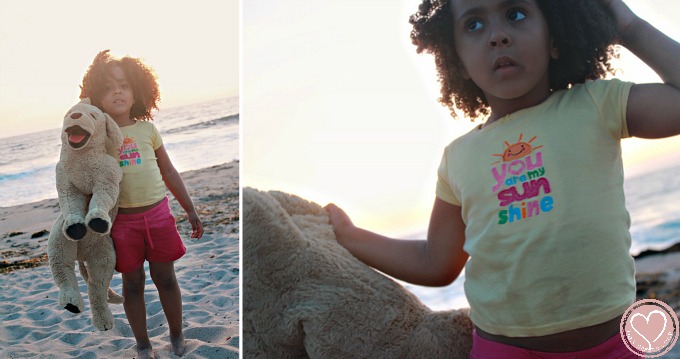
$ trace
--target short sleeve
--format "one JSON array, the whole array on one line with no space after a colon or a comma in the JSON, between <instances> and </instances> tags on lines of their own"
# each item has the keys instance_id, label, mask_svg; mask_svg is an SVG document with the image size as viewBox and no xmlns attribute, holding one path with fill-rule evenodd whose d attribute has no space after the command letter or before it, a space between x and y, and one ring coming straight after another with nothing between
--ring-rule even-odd
<instances>
[{"instance_id":1,"label":"short sleeve","mask_svg":"<svg viewBox=\"0 0 680 359\"><path fill-rule=\"evenodd\" d=\"M599 112L602 121L614 138L619 139L630 137L627 126L626 117L626 113L629 93L633 83L629 82L625 82L618 79L613 79L609 80L598 80L586 82L585 87L592 99Z\"/></svg>"},{"instance_id":2,"label":"short sleeve","mask_svg":"<svg viewBox=\"0 0 680 359\"><path fill-rule=\"evenodd\" d=\"M447 151L445 151L442 157L440 165L438 169L438 178L436 186L436 196L442 200L446 202L457 206L461 206L461 202L455 195L450 183L449 177L449 173L448 169L449 165Z\"/></svg>"},{"instance_id":3,"label":"short sleeve","mask_svg":"<svg viewBox=\"0 0 680 359\"><path fill-rule=\"evenodd\" d=\"M162 138L159 132L156 127L153 123L150 123L152 129L151 138L152 148L153 146L154 151L161 147L163 144Z\"/></svg>"}]
</instances>

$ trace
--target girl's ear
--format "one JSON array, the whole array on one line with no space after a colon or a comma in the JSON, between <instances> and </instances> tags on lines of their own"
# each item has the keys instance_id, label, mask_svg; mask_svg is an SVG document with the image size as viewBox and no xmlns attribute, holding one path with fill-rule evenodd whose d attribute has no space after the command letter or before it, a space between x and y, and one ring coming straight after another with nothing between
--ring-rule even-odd
<instances>
[{"instance_id":1,"label":"girl's ear","mask_svg":"<svg viewBox=\"0 0 680 359\"><path fill-rule=\"evenodd\" d=\"M555 39L551 38L550 43L550 56L552 59L557 60L559 57L559 50L558 48L554 46L554 40Z\"/></svg>"}]
</instances>

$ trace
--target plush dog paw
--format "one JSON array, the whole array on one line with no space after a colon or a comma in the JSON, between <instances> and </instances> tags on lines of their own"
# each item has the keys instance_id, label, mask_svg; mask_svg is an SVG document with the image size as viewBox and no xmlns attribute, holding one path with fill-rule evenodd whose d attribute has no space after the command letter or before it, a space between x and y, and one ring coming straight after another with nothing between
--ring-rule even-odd
<instances>
[{"instance_id":1,"label":"plush dog paw","mask_svg":"<svg viewBox=\"0 0 680 359\"><path fill-rule=\"evenodd\" d=\"M95 232L104 234L108 232L109 228L109 226L107 222L99 218L94 218L88 222L88 226Z\"/></svg>"},{"instance_id":2,"label":"plush dog paw","mask_svg":"<svg viewBox=\"0 0 680 359\"><path fill-rule=\"evenodd\" d=\"M84 223L84 219L79 216L72 215L65 219L62 228L62 232L68 239L76 241L82 239L86 235L87 229Z\"/></svg>"},{"instance_id":3,"label":"plush dog paw","mask_svg":"<svg viewBox=\"0 0 680 359\"><path fill-rule=\"evenodd\" d=\"M65 309L71 312L76 314L80 313L80 311L77 307L72 304L68 303L67 305L66 303Z\"/></svg>"},{"instance_id":4,"label":"plush dog paw","mask_svg":"<svg viewBox=\"0 0 680 359\"><path fill-rule=\"evenodd\" d=\"M92 323L97 330L104 331L109 330L114 328L114 322L111 311L107 308L106 310L96 311L96 313L93 309L92 318Z\"/></svg>"},{"instance_id":5,"label":"plush dog paw","mask_svg":"<svg viewBox=\"0 0 680 359\"><path fill-rule=\"evenodd\" d=\"M99 209L91 209L88 213L85 219L88 224L89 228L98 233L105 234L109 232L111 225L111 220L107 213Z\"/></svg>"},{"instance_id":6,"label":"plush dog paw","mask_svg":"<svg viewBox=\"0 0 680 359\"><path fill-rule=\"evenodd\" d=\"M66 227L65 234L69 239L74 240L81 240L85 235L87 231L86 226L82 224L79 223Z\"/></svg>"},{"instance_id":7,"label":"plush dog paw","mask_svg":"<svg viewBox=\"0 0 680 359\"><path fill-rule=\"evenodd\" d=\"M84 303L82 297L79 292L75 291L68 290L66 291L60 291L59 296L59 305L69 311L73 313L78 313L82 312L84 307Z\"/></svg>"}]
</instances>

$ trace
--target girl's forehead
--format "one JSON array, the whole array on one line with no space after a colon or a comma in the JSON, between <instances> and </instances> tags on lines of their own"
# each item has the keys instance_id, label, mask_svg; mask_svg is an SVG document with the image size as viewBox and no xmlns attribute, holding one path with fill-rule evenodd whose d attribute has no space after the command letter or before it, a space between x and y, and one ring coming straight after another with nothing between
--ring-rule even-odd
<instances>
[{"instance_id":1,"label":"girl's forehead","mask_svg":"<svg viewBox=\"0 0 680 359\"><path fill-rule=\"evenodd\" d=\"M500 9L510 8L516 6L537 6L536 0L450 0L450 10L453 15L454 19L464 16L469 13L473 14L477 12L481 12Z\"/></svg>"},{"instance_id":2,"label":"girl's forehead","mask_svg":"<svg viewBox=\"0 0 680 359\"><path fill-rule=\"evenodd\" d=\"M109 76L112 80L119 81L126 81L126 76L125 72L121 66L117 65L113 65L109 67L108 72Z\"/></svg>"}]
</instances>

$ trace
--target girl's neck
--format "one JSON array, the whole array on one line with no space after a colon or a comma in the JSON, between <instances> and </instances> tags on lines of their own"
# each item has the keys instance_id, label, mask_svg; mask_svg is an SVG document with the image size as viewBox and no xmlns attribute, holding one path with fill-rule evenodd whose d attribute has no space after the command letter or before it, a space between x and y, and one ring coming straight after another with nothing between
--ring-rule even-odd
<instances>
[{"instance_id":1,"label":"girl's neck","mask_svg":"<svg viewBox=\"0 0 680 359\"><path fill-rule=\"evenodd\" d=\"M128 126L135 124L136 121L130 118L129 115L121 115L123 116L112 117L113 119L119 127L123 127Z\"/></svg>"},{"instance_id":2,"label":"girl's neck","mask_svg":"<svg viewBox=\"0 0 680 359\"><path fill-rule=\"evenodd\" d=\"M547 75L545 82L540 84L530 92L520 97L511 99L504 99L487 95L487 101L491 110L491 114L483 126L486 126L504 117L521 110L539 105L551 96L552 92L547 82Z\"/></svg>"},{"instance_id":3,"label":"girl's neck","mask_svg":"<svg viewBox=\"0 0 680 359\"><path fill-rule=\"evenodd\" d=\"M545 97L529 102L522 102L513 100L505 101L500 101L502 102L495 105L491 105L492 112L486 121L483 126L486 126L498 120L514 113L518 111L538 105L545 101L550 95L549 92Z\"/></svg>"}]
</instances>

